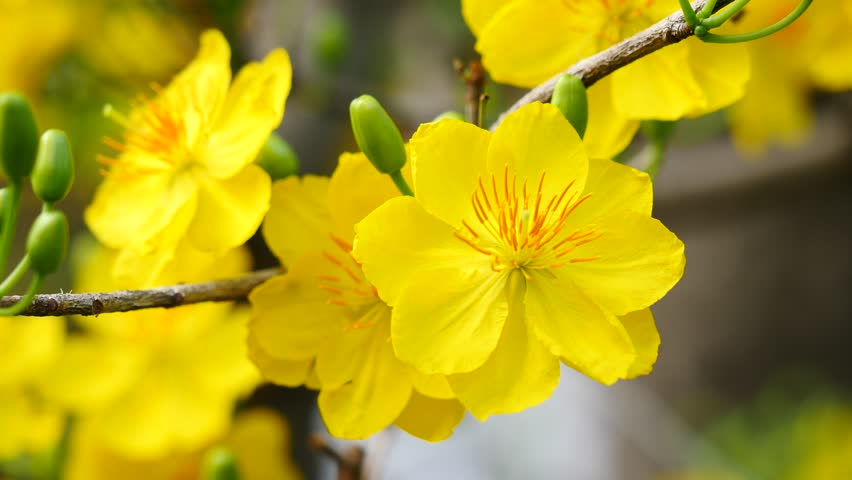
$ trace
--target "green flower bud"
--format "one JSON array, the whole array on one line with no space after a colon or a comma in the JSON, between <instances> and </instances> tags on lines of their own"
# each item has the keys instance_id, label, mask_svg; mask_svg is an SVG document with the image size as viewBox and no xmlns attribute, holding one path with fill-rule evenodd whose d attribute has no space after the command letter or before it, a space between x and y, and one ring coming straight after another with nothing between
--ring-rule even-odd
<instances>
[{"instance_id":1,"label":"green flower bud","mask_svg":"<svg viewBox=\"0 0 852 480\"><path fill-rule=\"evenodd\" d=\"M7 178L13 181L19 181L30 175L35 161L38 142L38 129L31 109L25 97L17 93L1 93L0 98L0 165Z\"/></svg>"},{"instance_id":2,"label":"green flower bud","mask_svg":"<svg viewBox=\"0 0 852 480\"><path fill-rule=\"evenodd\" d=\"M213 448L206 453L202 462L201 480L239 480L240 476L238 466L235 458L232 452L228 448L221 446Z\"/></svg>"},{"instance_id":3,"label":"green flower bud","mask_svg":"<svg viewBox=\"0 0 852 480\"><path fill-rule=\"evenodd\" d=\"M266 141L255 161L260 166L269 174L273 181L285 178L297 173L299 169L299 162L295 153L288 143L282 138L277 133L273 132Z\"/></svg>"},{"instance_id":4,"label":"green flower bud","mask_svg":"<svg viewBox=\"0 0 852 480\"><path fill-rule=\"evenodd\" d=\"M55 272L64 260L67 252L69 237L69 227L66 217L61 211L55 210L41 212L33 223L30 229L26 245L26 252L30 256L31 270L44 276Z\"/></svg>"},{"instance_id":5,"label":"green flower bud","mask_svg":"<svg viewBox=\"0 0 852 480\"><path fill-rule=\"evenodd\" d=\"M406 162L406 154L403 140L400 132L388 114L374 97L367 95L363 95L350 102L350 114L352 129L359 147L378 171L385 174L390 174L400 171Z\"/></svg>"},{"instance_id":6,"label":"green flower bud","mask_svg":"<svg viewBox=\"0 0 852 480\"><path fill-rule=\"evenodd\" d=\"M449 111L442 113L435 118L432 122L437 122L444 119L453 119L463 121L465 121L465 117L462 113L455 111Z\"/></svg>"},{"instance_id":7,"label":"green flower bud","mask_svg":"<svg viewBox=\"0 0 852 480\"><path fill-rule=\"evenodd\" d=\"M558 80L553 92L551 103L557 107L572 125L582 139L585 133L588 121L588 100L585 86L580 78L570 74L565 74Z\"/></svg>"},{"instance_id":8,"label":"green flower bud","mask_svg":"<svg viewBox=\"0 0 852 480\"><path fill-rule=\"evenodd\" d=\"M66 134L61 130L50 129L43 133L40 140L37 157L31 180L34 192L39 199L50 205L62 200L69 192L74 179L74 165L72 151Z\"/></svg>"},{"instance_id":9,"label":"green flower bud","mask_svg":"<svg viewBox=\"0 0 852 480\"><path fill-rule=\"evenodd\" d=\"M311 49L314 57L323 68L329 71L334 71L338 70L346 58L348 52L350 33L346 18L340 11L330 10L319 14L316 18L310 41Z\"/></svg>"}]
</instances>

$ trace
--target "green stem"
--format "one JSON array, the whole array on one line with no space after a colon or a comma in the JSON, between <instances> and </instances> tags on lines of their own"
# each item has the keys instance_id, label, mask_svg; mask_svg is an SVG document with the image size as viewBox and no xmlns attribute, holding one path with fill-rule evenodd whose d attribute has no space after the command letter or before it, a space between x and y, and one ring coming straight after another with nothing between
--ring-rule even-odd
<instances>
[{"instance_id":1,"label":"green stem","mask_svg":"<svg viewBox=\"0 0 852 480\"><path fill-rule=\"evenodd\" d=\"M11 306L6 308L0 308L0 316L12 316L17 315L27 308L31 304L34 297L41 288L43 284L44 279L39 273L34 273L34 276L26 293L20 298L18 302Z\"/></svg>"},{"instance_id":2,"label":"green stem","mask_svg":"<svg viewBox=\"0 0 852 480\"><path fill-rule=\"evenodd\" d=\"M754 32L736 35L717 35L709 33L702 37L702 41L713 43L737 43L753 41L773 34L786 27L799 18L810 6L813 0L802 0L798 7L784 18L778 22L770 26Z\"/></svg>"},{"instance_id":3,"label":"green stem","mask_svg":"<svg viewBox=\"0 0 852 480\"><path fill-rule=\"evenodd\" d=\"M731 18L737 14L748 4L750 0L735 0L726 8L720 12L701 21L701 24L708 29L714 28L718 28Z\"/></svg>"},{"instance_id":4,"label":"green stem","mask_svg":"<svg viewBox=\"0 0 852 480\"><path fill-rule=\"evenodd\" d=\"M0 273L5 272L6 265L11 249L14 237L22 190L20 181L11 181L7 188L9 193L7 200L4 205L4 210L2 214L2 231L0 231Z\"/></svg>"},{"instance_id":5,"label":"green stem","mask_svg":"<svg viewBox=\"0 0 852 480\"><path fill-rule=\"evenodd\" d=\"M665 159L666 142L655 142L657 141L651 143L650 147L651 149L651 158L644 170L650 177L653 182L656 178L663 163Z\"/></svg>"},{"instance_id":6,"label":"green stem","mask_svg":"<svg viewBox=\"0 0 852 480\"><path fill-rule=\"evenodd\" d=\"M399 171L389 174L394 183L399 191L404 195L413 197L414 193L404 178L400 169Z\"/></svg>"},{"instance_id":7,"label":"green stem","mask_svg":"<svg viewBox=\"0 0 852 480\"><path fill-rule=\"evenodd\" d=\"M697 13L697 17L702 20L708 17L712 14L716 4L718 0L708 0L702 9Z\"/></svg>"},{"instance_id":8,"label":"green stem","mask_svg":"<svg viewBox=\"0 0 852 480\"><path fill-rule=\"evenodd\" d=\"M0 297L7 295L12 288L17 285L30 267L30 258L27 253L20 261L13 271L0 284Z\"/></svg>"},{"instance_id":9,"label":"green stem","mask_svg":"<svg viewBox=\"0 0 852 480\"><path fill-rule=\"evenodd\" d=\"M689 0L679 0L680 5L682 10L687 24L693 29L701 23Z\"/></svg>"}]
</instances>

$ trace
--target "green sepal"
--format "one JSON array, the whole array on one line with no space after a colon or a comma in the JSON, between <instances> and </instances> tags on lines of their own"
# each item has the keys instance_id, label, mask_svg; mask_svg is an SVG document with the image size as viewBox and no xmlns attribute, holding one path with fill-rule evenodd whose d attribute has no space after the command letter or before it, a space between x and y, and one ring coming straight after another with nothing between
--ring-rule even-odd
<instances>
[{"instance_id":1,"label":"green sepal","mask_svg":"<svg viewBox=\"0 0 852 480\"><path fill-rule=\"evenodd\" d=\"M23 95L12 92L0 93L0 165L5 176L11 181L19 182L30 175L34 165L38 144L38 128L33 113L27 100Z\"/></svg>"},{"instance_id":2,"label":"green sepal","mask_svg":"<svg viewBox=\"0 0 852 480\"><path fill-rule=\"evenodd\" d=\"M406 154L403 140L400 132L391 118L374 97L367 95L363 95L350 102L350 115L353 132L359 147L378 171L385 174L390 174L400 171L406 162Z\"/></svg>"},{"instance_id":3,"label":"green sepal","mask_svg":"<svg viewBox=\"0 0 852 480\"><path fill-rule=\"evenodd\" d=\"M273 131L266 141L255 161L260 166L268 173L273 181L285 178L298 173L300 164L296 154L289 144L279 135Z\"/></svg>"},{"instance_id":4,"label":"green sepal","mask_svg":"<svg viewBox=\"0 0 852 480\"><path fill-rule=\"evenodd\" d=\"M229 449L223 446L217 446L209 450L205 455L202 461L200 480L240 480L239 470L235 456Z\"/></svg>"},{"instance_id":5,"label":"green sepal","mask_svg":"<svg viewBox=\"0 0 852 480\"><path fill-rule=\"evenodd\" d=\"M43 275L48 275L56 272L64 260L67 253L69 238L69 228L66 216L59 210L43 210L31 225L26 244L26 251L30 258L31 268L34 272Z\"/></svg>"},{"instance_id":6,"label":"green sepal","mask_svg":"<svg viewBox=\"0 0 852 480\"><path fill-rule=\"evenodd\" d=\"M585 86L579 77L569 74L564 74L557 82L554 88L551 103L558 108L575 129L580 137L583 139L588 121L588 98Z\"/></svg>"},{"instance_id":7,"label":"green sepal","mask_svg":"<svg viewBox=\"0 0 852 480\"><path fill-rule=\"evenodd\" d=\"M65 133L60 130L50 129L43 133L40 140L36 160L31 179L34 192L39 199L50 205L54 204L65 198L71 188L74 178L74 165L73 156L69 141Z\"/></svg>"}]
</instances>

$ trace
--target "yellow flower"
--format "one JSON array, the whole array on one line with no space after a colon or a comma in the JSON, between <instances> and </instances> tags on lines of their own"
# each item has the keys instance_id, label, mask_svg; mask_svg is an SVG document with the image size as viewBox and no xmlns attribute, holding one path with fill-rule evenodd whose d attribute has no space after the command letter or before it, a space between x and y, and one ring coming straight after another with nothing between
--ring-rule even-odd
<instances>
[{"instance_id":1,"label":"yellow flower","mask_svg":"<svg viewBox=\"0 0 852 480\"><path fill-rule=\"evenodd\" d=\"M223 303L205 303L170 309L152 309L77 319L86 332L69 338L55 365L44 377L43 387L47 395L79 416L76 425L96 436L100 445L118 455L134 459L149 459L192 451L227 432L234 403L253 389L260 379L256 370L248 360L244 342L248 310ZM91 285L104 290L102 267L111 265L115 252L101 251L94 255L80 273L79 291L91 291ZM236 251L219 261L217 267L224 274L236 274L248 268L246 255ZM195 273L202 271L197 264Z\"/></svg>"},{"instance_id":2,"label":"yellow flower","mask_svg":"<svg viewBox=\"0 0 852 480\"><path fill-rule=\"evenodd\" d=\"M220 253L243 244L256 230L268 208L270 191L270 177L253 160L270 133L281 121L291 80L291 68L287 53L280 49L272 51L262 63L253 63L245 66L230 86L229 47L220 32L211 30L202 34L200 51L194 61L152 100L143 99L127 119L113 111L113 116L127 128L123 142L106 140L120 154L115 158L102 158L109 170L85 216L87 224L101 243L122 251L114 272L119 276L130 274L143 266L154 277L172 259L180 241L185 238L192 247L203 251Z\"/></svg>"},{"instance_id":3,"label":"yellow flower","mask_svg":"<svg viewBox=\"0 0 852 480\"><path fill-rule=\"evenodd\" d=\"M62 433L64 418L59 408L44 399L38 387L39 378L60 352L64 336L63 318L47 317L0 317L0 433L0 459L8 459L24 453L34 453L47 450L55 445Z\"/></svg>"},{"instance_id":4,"label":"yellow flower","mask_svg":"<svg viewBox=\"0 0 852 480\"><path fill-rule=\"evenodd\" d=\"M356 226L354 254L383 300L393 307L390 332L396 356L427 374L449 375L448 382L460 401L477 417L519 411L547 399L559 380L559 360L605 384L647 373L656 359L659 337L648 307L662 297L681 277L684 265L683 243L651 215L652 191L646 174L610 161L589 159L577 134L555 107L535 102L510 115L493 134L464 122L448 120L421 126L410 141L415 197L393 198L374 211Z\"/></svg>"},{"instance_id":5,"label":"yellow flower","mask_svg":"<svg viewBox=\"0 0 852 480\"><path fill-rule=\"evenodd\" d=\"M285 419L273 411L265 408L253 408L237 415L230 430L225 437L215 443L225 445L234 452L242 480L297 480L303 477L289 455L290 443L289 427ZM191 453L147 460L135 460L122 457L102 447L90 428L82 427L73 430L65 473L68 480L112 480L118 478L125 480L186 480L198 478L203 451L199 450Z\"/></svg>"},{"instance_id":6,"label":"yellow flower","mask_svg":"<svg viewBox=\"0 0 852 480\"><path fill-rule=\"evenodd\" d=\"M802 17L780 32L760 40L746 43L754 66L744 98L733 105L730 111L731 128L737 145L748 153L761 153L769 143L777 141L789 145L801 143L808 134L812 124L813 108L810 94L816 89L831 91L844 91L852 88L852 40L847 33L852 27L852 0L843 0L839 2L814 2ZM799 3L791 0L777 2L754 2L747 7L741 21L731 28L735 32L751 31L775 22L792 10Z\"/></svg>"},{"instance_id":7,"label":"yellow flower","mask_svg":"<svg viewBox=\"0 0 852 480\"><path fill-rule=\"evenodd\" d=\"M679 9L678 1L670 0L462 0L464 17L477 37L476 50L482 54L484 65L496 81L531 88L576 63L646 28ZM742 97L745 83L749 75L749 62L742 46L710 46L692 37L680 43L664 48L617 71L588 89L590 115L586 141L591 157L608 158L626 147L638 127L638 119L674 120L684 117L694 117L725 107Z\"/></svg>"},{"instance_id":8,"label":"yellow flower","mask_svg":"<svg viewBox=\"0 0 852 480\"><path fill-rule=\"evenodd\" d=\"M272 206L263 227L264 235L271 249L288 268L288 273L271 279L253 291L250 297L253 309L249 340L250 354L265 376L274 382L292 386L306 383L320 390L318 401L320 412L330 433L341 438L364 438L388 426L392 423L413 435L432 441L447 438L465 411L453 397L443 377L421 375L395 358L390 341L390 308L380 300L350 253L355 224L384 201L398 194L391 180L375 171L363 154L343 154L331 180L321 177L289 178L273 185Z\"/></svg>"}]
</instances>

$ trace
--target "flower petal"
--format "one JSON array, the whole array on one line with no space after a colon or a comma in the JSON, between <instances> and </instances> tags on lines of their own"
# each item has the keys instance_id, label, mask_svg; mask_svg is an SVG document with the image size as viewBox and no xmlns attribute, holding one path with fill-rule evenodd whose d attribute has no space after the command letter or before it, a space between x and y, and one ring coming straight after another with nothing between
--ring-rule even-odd
<instances>
[{"instance_id":1,"label":"flower petal","mask_svg":"<svg viewBox=\"0 0 852 480\"><path fill-rule=\"evenodd\" d=\"M399 192L389 176L379 173L367 159L363 153L345 153L340 156L337 167L332 175L328 184L328 207L334 228L334 232L347 242L354 237L354 225L360 221L385 201L394 197L399 196Z\"/></svg>"},{"instance_id":2,"label":"flower petal","mask_svg":"<svg viewBox=\"0 0 852 480\"><path fill-rule=\"evenodd\" d=\"M464 416L465 410L458 400L452 399L437 399L428 397L415 391L411 396L405 408L394 423L397 427L418 438L432 442L440 441L449 437L456 426L460 423Z\"/></svg>"},{"instance_id":3,"label":"flower petal","mask_svg":"<svg viewBox=\"0 0 852 480\"><path fill-rule=\"evenodd\" d=\"M473 215L471 196L477 184L477 180L484 172L486 156L491 133L472 124L450 119L446 119L439 122L422 125L411 138L410 145L415 192L418 199L426 210L451 225L460 227L462 220Z\"/></svg>"},{"instance_id":4,"label":"flower petal","mask_svg":"<svg viewBox=\"0 0 852 480\"><path fill-rule=\"evenodd\" d=\"M381 298L391 306L395 305L401 290L413 278L426 271L445 268L458 268L464 271L486 269L490 270L488 258L455 237L453 228L425 211L418 201L410 197L397 197L386 202L375 210L357 225L353 253L354 258L360 263L367 278L376 287Z\"/></svg>"},{"instance_id":5,"label":"flower petal","mask_svg":"<svg viewBox=\"0 0 852 480\"><path fill-rule=\"evenodd\" d=\"M414 388L420 393L426 396L438 399L445 399L454 398L455 396L445 376L441 375L426 375L414 369L411 370Z\"/></svg>"},{"instance_id":6,"label":"flower petal","mask_svg":"<svg viewBox=\"0 0 852 480\"><path fill-rule=\"evenodd\" d=\"M630 313L619 318L631 339L636 350L637 356L635 362L631 365L626 378L630 379L650 373L657 359L660 342L660 337L655 324L654 318L650 309L644 309L636 312Z\"/></svg>"},{"instance_id":7,"label":"flower petal","mask_svg":"<svg viewBox=\"0 0 852 480\"><path fill-rule=\"evenodd\" d=\"M272 187L270 207L262 227L263 236L272 251L284 265L289 266L306 253L319 251L332 246L329 235L332 229L328 205L329 178L309 175L301 178L291 177L274 183Z\"/></svg>"},{"instance_id":8,"label":"flower petal","mask_svg":"<svg viewBox=\"0 0 852 480\"><path fill-rule=\"evenodd\" d=\"M675 44L655 52L632 63L618 70L613 74L612 85L613 102L616 110L629 117L639 119L676 120L697 111L705 111L708 105L706 97L694 76L686 67L689 63L690 48L683 44Z\"/></svg>"},{"instance_id":9,"label":"flower petal","mask_svg":"<svg viewBox=\"0 0 852 480\"><path fill-rule=\"evenodd\" d=\"M200 185L196 214L187 232L193 246L203 251L220 252L243 245L256 231L269 208L271 183L268 174L259 166L252 164L230 178L221 180L201 174L197 176Z\"/></svg>"},{"instance_id":10,"label":"flower petal","mask_svg":"<svg viewBox=\"0 0 852 480\"><path fill-rule=\"evenodd\" d=\"M248 63L239 73L233 83L202 153L202 162L207 166L209 174L218 178L228 178L236 174L254 160L269 135L280 123L284 114L285 102L291 87L292 70L288 53L280 48L269 53L262 63Z\"/></svg>"},{"instance_id":11,"label":"flower petal","mask_svg":"<svg viewBox=\"0 0 852 480\"><path fill-rule=\"evenodd\" d=\"M488 23L500 9L515 0L462 0L462 13L467 24L475 35L479 35Z\"/></svg>"},{"instance_id":12,"label":"flower petal","mask_svg":"<svg viewBox=\"0 0 852 480\"><path fill-rule=\"evenodd\" d=\"M648 307L664 296L682 277L685 264L684 244L659 221L650 217L629 212L624 212L597 219L593 229L600 237L576 248L566 258L571 264L564 267L575 284L590 298L603 307L617 315L622 315Z\"/></svg>"},{"instance_id":13,"label":"flower petal","mask_svg":"<svg viewBox=\"0 0 852 480\"><path fill-rule=\"evenodd\" d=\"M589 115L587 128L583 141L589 157L609 159L613 158L627 148L638 130L640 121L630 118L615 109L612 98L612 77L606 77L593 85L588 91L588 105Z\"/></svg>"},{"instance_id":14,"label":"flower petal","mask_svg":"<svg viewBox=\"0 0 852 480\"><path fill-rule=\"evenodd\" d=\"M650 217L653 203L653 190L650 178L647 174L633 168L610 160L590 159L589 164L589 175L587 179L584 195L590 195L569 217L569 225L577 228L590 227L601 217L629 212Z\"/></svg>"},{"instance_id":15,"label":"flower petal","mask_svg":"<svg viewBox=\"0 0 852 480\"><path fill-rule=\"evenodd\" d=\"M746 85L751 73L751 65L748 52L744 45L716 45L703 42L696 38L688 38L684 43L690 48L689 57L691 70L706 99L706 106L690 112L690 116L698 116L718 110L730 105L744 96Z\"/></svg>"},{"instance_id":16,"label":"flower petal","mask_svg":"<svg viewBox=\"0 0 852 480\"><path fill-rule=\"evenodd\" d=\"M253 362L264 377L272 383L289 387L297 387L305 383L314 361L313 359L303 360L291 360L274 357L258 346L258 342L255 336L250 331L247 341L248 358Z\"/></svg>"},{"instance_id":17,"label":"flower petal","mask_svg":"<svg viewBox=\"0 0 852 480\"><path fill-rule=\"evenodd\" d=\"M271 278L253 290L249 296L252 307L249 329L260 350L269 356L295 361L304 361L316 356L328 337L343 331L347 321L340 306L327 304L331 294L319 287L324 284L317 275L331 276L340 274L329 261L319 254L310 254L304 256L292 265L288 273Z\"/></svg>"},{"instance_id":18,"label":"flower petal","mask_svg":"<svg viewBox=\"0 0 852 480\"><path fill-rule=\"evenodd\" d=\"M637 355L625 329L615 316L603 310L583 294L563 272L557 270L555 275L538 273L528 282L525 299L527 320L537 338L550 348L552 353L565 359L569 365L601 383L610 384L626 376L631 365L635 362Z\"/></svg>"},{"instance_id":19,"label":"flower petal","mask_svg":"<svg viewBox=\"0 0 852 480\"><path fill-rule=\"evenodd\" d=\"M508 313L507 299L505 294L506 274L493 272L489 269L466 269L453 268L420 272L403 289L392 312L391 330L394 349L400 360L427 374L446 374L469 372L483 365L496 347Z\"/></svg>"},{"instance_id":20,"label":"flower petal","mask_svg":"<svg viewBox=\"0 0 852 480\"><path fill-rule=\"evenodd\" d=\"M573 182L568 191L567 198L582 191L588 171L588 161L583 144L575 130L555 106L536 102L525 106L507 116L494 133L488 151L488 172L496 178L497 184L501 184L507 168L510 175L514 174L517 178L517 188L520 189L523 182L527 180L532 192L544 177L541 193L544 201L559 195ZM510 185L513 180L507 179Z\"/></svg>"},{"instance_id":21,"label":"flower petal","mask_svg":"<svg viewBox=\"0 0 852 480\"><path fill-rule=\"evenodd\" d=\"M319 410L329 432L336 437L346 439L359 439L366 438L391 424L402 412L411 395L412 390L407 367L397 360L388 339L387 323L373 327L379 329L371 332L370 341L365 347L363 361L359 362L358 371L351 381L337 388L322 388L318 400Z\"/></svg>"},{"instance_id":22,"label":"flower petal","mask_svg":"<svg viewBox=\"0 0 852 480\"><path fill-rule=\"evenodd\" d=\"M558 383L560 375L559 359L529 330L524 320L523 289L513 293L518 297L510 303L510 312L498 344L489 358L481 367L469 373L449 376L448 381L461 402L479 421L485 421L491 414L514 413L536 405L550 397Z\"/></svg>"},{"instance_id":23,"label":"flower petal","mask_svg":"<svg viewBox=\"0 0 852 480\"><path fill-rule=\"evenodd\" d=\"M301 479L302 475L289 453L292 446L289 425L285 418L273 409L265 407L252 407L236 416L234 423L226 438L225 443L234 454L239 468L240 478L247 480L294 480Z\"/></svg>"}]
</instances>

